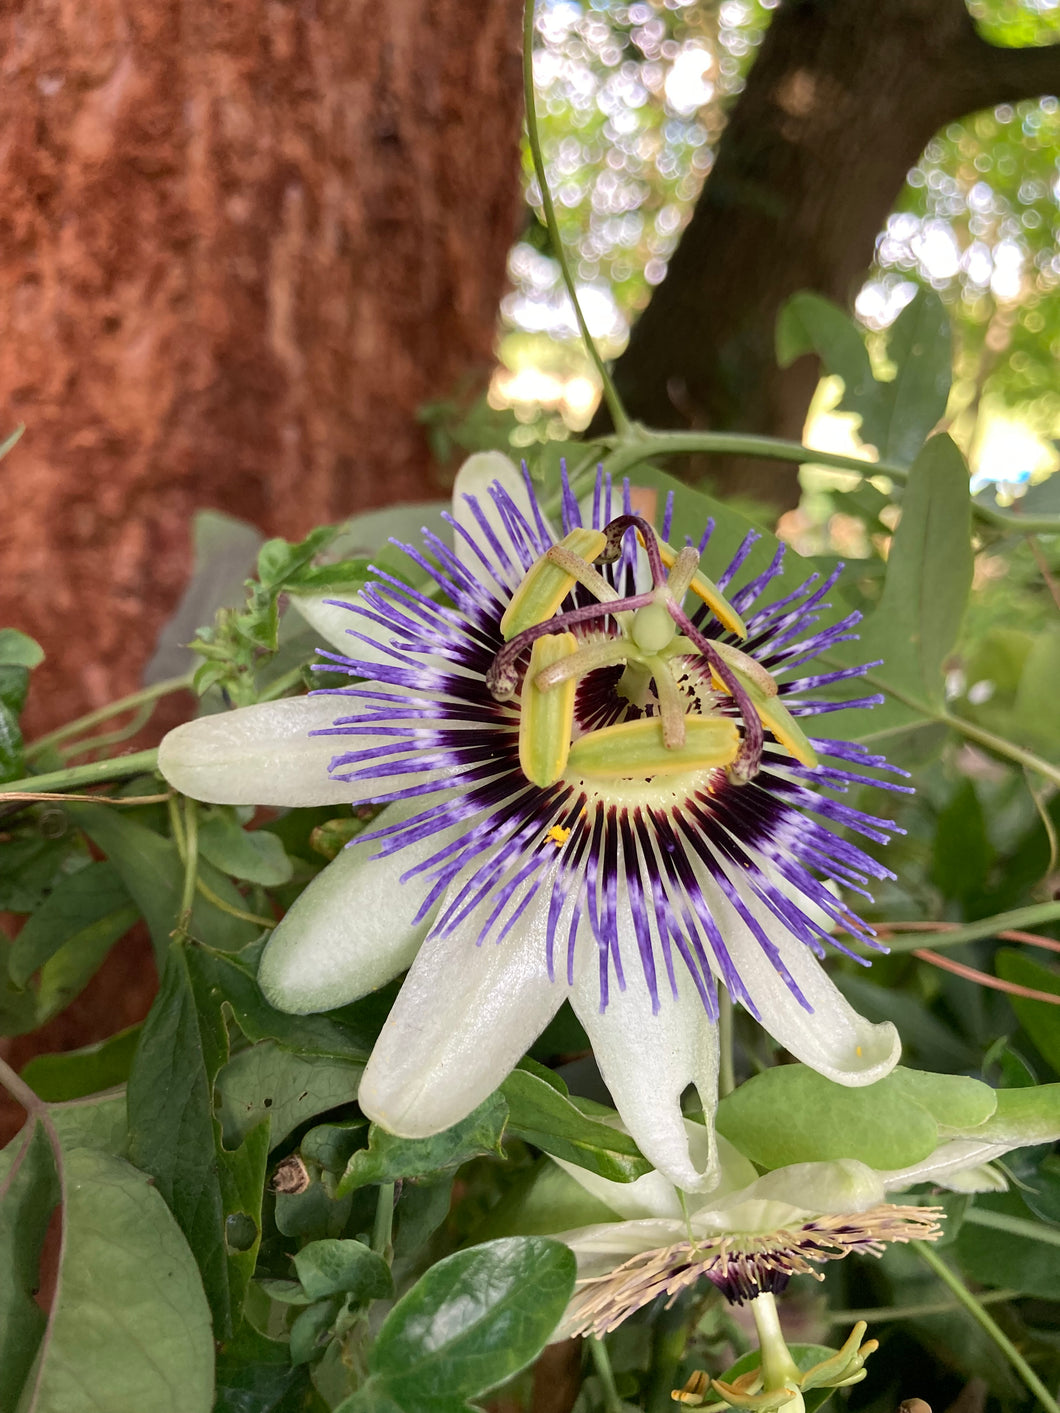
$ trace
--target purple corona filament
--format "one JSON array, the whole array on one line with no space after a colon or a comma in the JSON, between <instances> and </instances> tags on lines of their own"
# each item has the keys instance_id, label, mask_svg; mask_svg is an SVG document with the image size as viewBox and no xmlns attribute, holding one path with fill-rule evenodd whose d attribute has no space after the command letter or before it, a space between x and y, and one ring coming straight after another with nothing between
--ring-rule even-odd
<instances>
[{"instance_id":1,"label":"purple corona filament","mask_svg":"<svg viewBox=\"0 0 1060 1413\"><path fill-rule=\"evenodd\" d=\"M801 722L843 707L875 705L875 695L840 702L820 691L864 673L868 667L796 672L838 642L852 638L859 614L820 627L833 574L823 584L816 573L784 597L755 607L782 570L783 546L768 567L729 592L729 600L746 621L747 638L737 640L704 604L687 612L676 603L667 611L700 656L688 659L692 693L712 693L712 714L732 717L741 732L735 782L724 768L703 769L634 790L565 772L547 788L529 783L519 762L519 690L533 640L545 633L572 632L581 645L607 643L617 632L612 616L653 602L653 591L638 592L631 529L641 532L655 590L667 580L653 530L630 511L627 482L621 515L613 518L611 482L598 475L589 523L609 537L596 568L620 597L602 604L576 583L556 615L505 643L500 624L513 592L554 541L528 480L529 516L498 483L489 492L508 537L504 545L473 496L460 523L450 519L462 557L425 531L426 553L401 545L434 587L426 593L380 571L351 611L351 654L328 654L327 670L370 681L335 690L336 722L326 731L341 747L330 763L332 779L376 782L374 800L407 802L402 819L365 835L386 856L436 837L438 848L404 875L426 883L421 919L443 902L433 929L444 937L473 914L479 945L501 944L533 900L547 901L549 971L573 976L575 935L588 922L598 950L601 1008L614 988L643 983L658 1010L660 986L676 995L678 970L686 969L708 1015L718 1015L714 976L755 1015L757 1010L725 944L725 916L736 914L799 1002L810 1009L760 921L763 910L819 957L830 943L829 922L875 947L872 930L837 901L831 884L868 896L869 881L895 876L846 834L884 843L896 827L835 798L861 784L908 790L865 771L904 774L858 744L810 736L821 765L801 765L772 737L715 644L740 649L777 680L778 700ZM576 736L655 713L654 703L638 706L617 690L623 666L611 664L588 671L576 681L574 716ZM563 473L560 537L583 525L581 509ZM732 584L758 535L750 533L717 583ZM728 696L710 688L711 671L725 684ZM372 657L358 657L358 642L372 643Z\"/></svg>"}]
</instances>

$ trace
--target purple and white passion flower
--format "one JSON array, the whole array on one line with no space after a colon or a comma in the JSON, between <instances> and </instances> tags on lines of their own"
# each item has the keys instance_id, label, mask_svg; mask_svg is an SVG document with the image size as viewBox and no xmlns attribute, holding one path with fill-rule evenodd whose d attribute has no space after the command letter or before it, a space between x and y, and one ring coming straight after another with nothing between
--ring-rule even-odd
<instances>
[{"instance_id":1,"label":"purple and white passion flower","mask_svg":"<svg viewBox=\"0 0 1060 1413\"><path fill-rule=\"evenodd\" d=\"M858 745L806 736L800 723L835 707L818 690L864 669L815 671L808 663L850 633L855 617L821 628L829 580L813 576L783 598L757 606L782 567L782 549L766 570L724 597L757 536L750 534L715 586L698 566L707 542L671 549L669 504L658 535L600 475L589 503L581 506L565 480L557 530L546 520L529 480L499 454L478 455L461 467L454 491L452 548L427 530L422 548L405 546L413 586L381 571L352 604L329 609L316 624L343 652L324 654L351 685L199 719L171 731L160 747L160 770L179 791L215 803L291 806L380 803L385 810L305 891L273 933L261 960L259 983L274 1006L301 1014L347 1004L410 969L361 1080L358 1102L369 1116L399 1136L424 1137L460 1121L503 1080L566 999L572 1002L623 1121L653 1165L686 1190L710 1190L717 1157L692 1158L679 1101L694 1083L710 1125L717 1094L717 980L791 1053L833 1081L869 1085L896 1064L900 1045L893 1026L869 1024L852 1010L819 964L835 923L867 941L872 935L836 898L836 885L862 893L870 879L892 876L839 830L885 843L888 824L835 798L887 764Z\"/></svg>"}]
</instances>

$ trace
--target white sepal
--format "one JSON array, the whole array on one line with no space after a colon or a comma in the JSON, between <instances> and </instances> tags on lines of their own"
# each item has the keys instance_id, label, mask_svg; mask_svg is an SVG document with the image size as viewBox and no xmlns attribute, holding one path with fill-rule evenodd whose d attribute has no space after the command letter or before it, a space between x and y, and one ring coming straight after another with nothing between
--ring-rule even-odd
<instances>
[{"instance_id":1,"label":"white sepal","mask_svg":"<svg viewBox=\"0 0 1060 1413\"><path fill-rule=\"evenodd\" d=\"M423 884L416 878L403 883L400 876L451 841L452 830L409 845L386 857L372 857L379 844L355 843L343 850L298 898L274 932L262 954L257 981L271 1004L284 1011L305 1015L341 1006L380 987L411 965L430 923L413 921L423 899ZM389 806L371 827L382 828L409 817L418 806L405 802Z\"/></svg>"},{"instance_id":2,"label":"white sepal","mask_svg":"<svg viewBox=\"0 0 1060 1413\"><path fill-rule=\"evenodd\" d=\"M202 717L175 728L165 736L158 750L158 769L175 789L196 799L212 803L287 806L311 806L341 803L370 798L370 794L329 778L328 763L342 748L333 737L312 736L310 732L330 726L344 710L341 698L309 696L269 702Z\"/></svg>"}]
</instances>

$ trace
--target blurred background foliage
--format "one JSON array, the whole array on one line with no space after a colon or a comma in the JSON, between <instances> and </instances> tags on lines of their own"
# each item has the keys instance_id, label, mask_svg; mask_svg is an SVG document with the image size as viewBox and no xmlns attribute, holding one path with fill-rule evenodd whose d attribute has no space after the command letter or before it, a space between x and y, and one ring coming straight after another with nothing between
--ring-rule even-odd
<instances>
[{"instance_id":1,"label":"blurred background foliage","mask_svg":"<svg viewBox=\"0 0 1060 1413\"><path fill-rule=\"evenodd\" d=\"M627 341L629 326L662 278L714 159L728 107L739 94L776 5L768 0L683 4L675 0L638 0L632 5L555 0L540 11L535 67L544 150L564 240L573 254L580 301L605 356L616 357ZM1060 102L1051 96L981 112L949 125L929 143L878 239L875 264L855 303L865 329L884 332L921 287L939 292L955 332L953 414L977 472L1015 482L1055 466L1050 439L1060 431L1060 397L1055 389L1054 364L1060 353L1060 217ZM533 213L508 262L513 288L504 302L499 369L490 396L544 436L587 425L598 391L592 370L579 348L573 316L544 227ZM969 7L983 36L999 46L1045 45L1060 39L1060 7L1045 0L981 0ZM525 157L530 211L539 211L540 195Z\"/></svg>"}]
</instances>

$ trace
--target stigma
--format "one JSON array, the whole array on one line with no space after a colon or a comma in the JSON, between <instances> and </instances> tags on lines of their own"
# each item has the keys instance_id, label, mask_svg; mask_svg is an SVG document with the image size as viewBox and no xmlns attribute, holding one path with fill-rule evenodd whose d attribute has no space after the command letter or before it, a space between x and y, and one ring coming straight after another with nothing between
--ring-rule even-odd
<instances>
[{"instance_id":1,"label":"stigma","mask_svg":"<svg viewBox=\"0 0 1060 1413\"><path fill-rule=\"evenodd\" d=\"M520 698L519 756L522 772L531 783L546 789L570 771L580 779L620 781L724 769L732 783L745 784L759 772L766 729L801 764L817 766L812 746L780 701L776 682L762 665L721 635L745 639L748 632L739 614L700 569L698 552L691 545L677 551L661 540L643 517L627 514L613 519L602 531L577 528L539 557L520 583L499 625L506 640L487 673L487 687L498 702ZM619 559L628 533L634 533L647 558L651 588L623 596L601 570ZM587 729L576 714L577 688L597 672L618 668L610 674L615 700L609 722ZM713 637L698 628L683 606L689 593L707 605L718 624Z\"/></svg>"}]
</instances>

